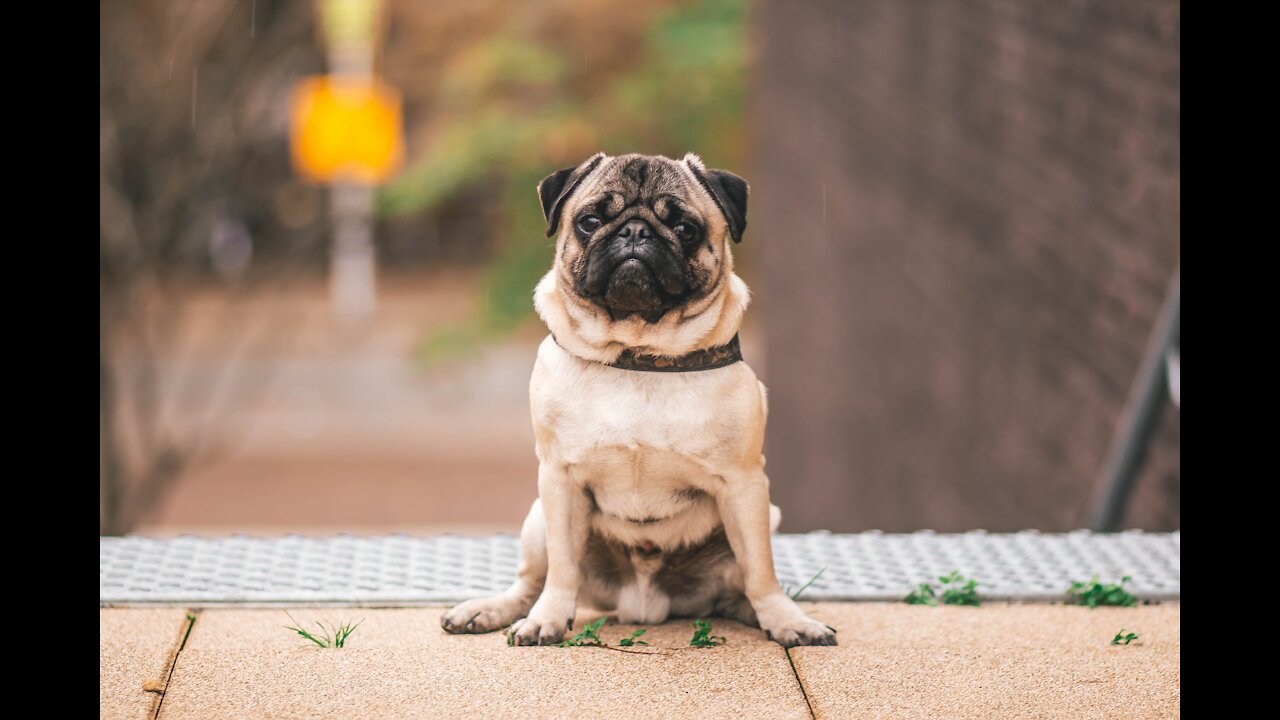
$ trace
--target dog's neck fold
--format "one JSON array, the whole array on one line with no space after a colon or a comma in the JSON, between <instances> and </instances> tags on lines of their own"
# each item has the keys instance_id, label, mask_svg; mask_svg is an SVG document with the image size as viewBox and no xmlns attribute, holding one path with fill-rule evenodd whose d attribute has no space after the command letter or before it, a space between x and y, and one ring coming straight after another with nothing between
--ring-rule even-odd
<instances>
[{"instance_id":1,"label":"dog's neck fold","mask_svg":"<svg viewBox=\"0 0 1280 720\"><path fill-rule=\"evenodd\" d=\"M749 291L745 283L729 269L727 279L719 285L709 303L699 307L696 315L687 317L685 308L676 307L651 324L637 315L615 322L604 308L585 305L571 296L572 290L561 287L558 272L553 268L540 281L534 293L535 309L562 348L582 359L608 364L616 361L621 353L629 348L641 354L677 357L696 351L726 344L738 333L749 299Z\"/></svg>"}]
</instances>

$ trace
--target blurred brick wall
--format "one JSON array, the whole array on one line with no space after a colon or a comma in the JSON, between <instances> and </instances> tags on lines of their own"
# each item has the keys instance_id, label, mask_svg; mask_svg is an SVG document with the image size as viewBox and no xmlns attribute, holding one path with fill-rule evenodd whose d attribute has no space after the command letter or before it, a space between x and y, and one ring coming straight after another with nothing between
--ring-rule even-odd
<instances>
[{"instance_id":1,"label":"blurred brick wall","mask_svg":"<svg viewBox=\"0 0 1280 720\"><path fill-rule=\"evenodd\" d=\"M767 329L764 379L769 388L768 470L786 530L1069 529L1083 526L1093 485L1179 254L1179 4L1165 1L772 1L758 4L753 19L756 65L751 121L756 138L748 251L758 314ZM1179 527L1179 411L1167 408L1123 526L1171 530Z\"/></svg>"}]
</instances>

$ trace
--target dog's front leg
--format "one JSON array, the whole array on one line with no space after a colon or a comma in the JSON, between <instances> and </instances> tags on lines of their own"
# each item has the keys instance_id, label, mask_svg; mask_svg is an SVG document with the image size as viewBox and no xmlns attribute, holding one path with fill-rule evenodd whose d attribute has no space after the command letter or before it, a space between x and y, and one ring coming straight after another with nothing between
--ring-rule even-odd
<instances>
[{"instance_id":1,"label":"dog's front leg","mask_svg":"<svg viewBox=\"0 0 1280 720\"><path fill-rule=\"evenodd\" d=\"M756 613L760 626L770 638L787 647L802 645L836 645L835 634L829 627L810 618L782 589L778 582L772 557L768 479L762 468L724 474L725 483L716 494L716 500L729 542L743 574L745 594Z\"/></svg>"},{"instance_id":2,"label":"dog's front leg","mask_svg":"<svg viewBox=\"0 0 1280 720\"><path fill-rule=\"evenodd\" d=\"M590 524L590 503L583 488L574 483L566 466L544 458L539 465L538 487L546 524L547 574L544 590L525 618L511 625L508 637L513 645L553 645L562 641L566 631L572 627L581 580L580 562L587 538Z\"/></svg>"}]
</instances>

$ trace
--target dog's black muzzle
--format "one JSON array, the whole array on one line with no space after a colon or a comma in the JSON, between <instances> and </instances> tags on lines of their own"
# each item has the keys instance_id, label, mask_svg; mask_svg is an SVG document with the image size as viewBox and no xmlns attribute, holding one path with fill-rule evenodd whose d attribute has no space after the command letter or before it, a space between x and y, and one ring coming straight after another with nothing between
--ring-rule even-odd
<instances>
[{"instance_id":1,"label":"dog's black muzzle","mask_svg":"<svg viewBox=\"0 0 1280 720\"><path fill-rule=\"evenodd\" d=\"M668 241L656 235L650 225L643 220L633 219L624 224L613 236L601 242L590 253L586 269L580 285L580 292L616 312L649 314L675 306L688 290L688 280L679 258Z\"/></svg>"}]
</instances>

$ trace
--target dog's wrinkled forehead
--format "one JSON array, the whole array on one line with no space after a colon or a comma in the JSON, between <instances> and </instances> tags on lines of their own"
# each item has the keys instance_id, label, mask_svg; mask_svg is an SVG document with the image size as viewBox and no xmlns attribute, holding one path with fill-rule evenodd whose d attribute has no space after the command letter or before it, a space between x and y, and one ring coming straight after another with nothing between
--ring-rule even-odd
<instances>
[{"instance_id":1,"label":"dog's wrinkled forehead","mask_svg":"<svg viewBox=\"0 0 1280 720\"><path fill-rule=\"evenodd\" d=\"M551 237L561 225L561 216L572 207L574 212L588 204L595 205L594 212L607 218L615 213L639 215L651 210L664 223L683 213L699 218L704 230L716 235L723 228L735 242L741 242L745 228L749 189L745 180L729 171L705 168L699 156L689 153L680 162L666 157L631 154L615 157L597 153L579 165L559 170L547 176L538 184L537 191L547 223L546 234ZM627 213L628 208L636 208L635 213Z\"/></svg>"},{"instance_id":2,"label":"dog's wrinkled forehead","mask_svg":"<svg viewBox=\"0 0 1280 720\"><path fill-rule=\"evenodd\" d=\"M580 208L589 205L608 217L616 217L629 208L649 208L662 217L670 212L672 204L683 204L686 211L697 208L705 212L711 201L703 197L685 169L677 162L664 157L634 155L614 158L607 162L584 182L575 205Z\"/></svg>"}]
</instances>

